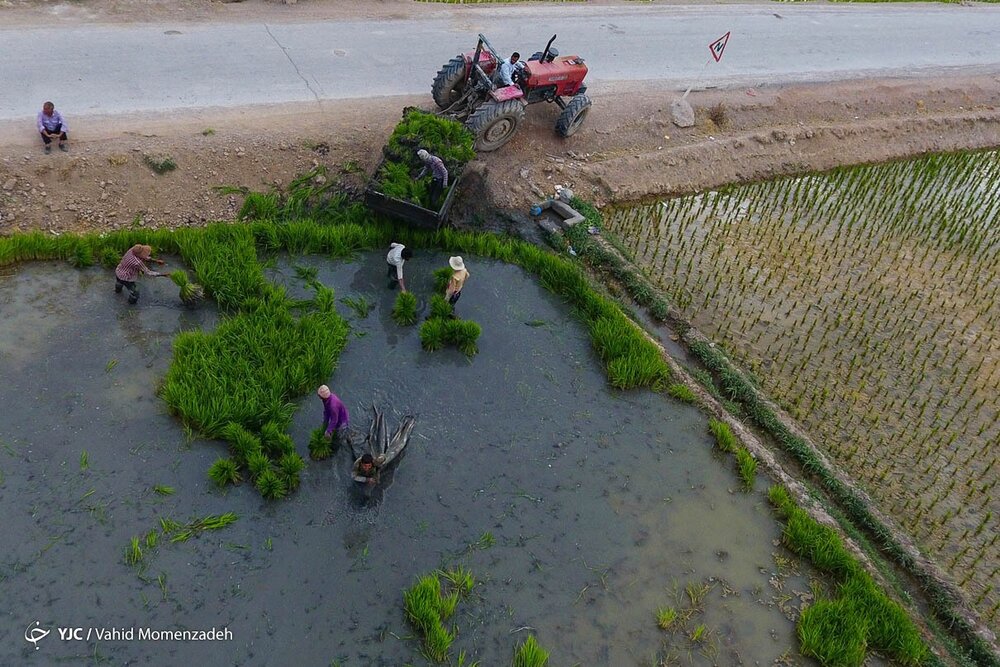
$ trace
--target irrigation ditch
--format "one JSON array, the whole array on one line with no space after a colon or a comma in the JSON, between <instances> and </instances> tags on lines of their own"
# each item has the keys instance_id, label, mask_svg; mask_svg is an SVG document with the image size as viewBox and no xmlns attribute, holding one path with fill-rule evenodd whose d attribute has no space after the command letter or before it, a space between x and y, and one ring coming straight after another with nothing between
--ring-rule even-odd
<instances>
[{"instance_id":1,"label":"irrigation ditch","mask_svg":"<svg viewBox=\"0 0 1000 667\"><path fill-rule=\"evenodd\" d=\"M21 335L1 348L0 363L21 363L3 401L25 411L0 432L6 453L29 473L2 478L0 504L22 523L40 525L3 566L0 587L23 607L40 606L49 621L68 615L98 625L108 596L128 602L110 612L119 623L226 624L247 632L232 646L170 648L169 661L213 659L242 664L281 664L288 661L393 664L438 657L407 628L399 596L428 571L469 567L478 578L451 632L450 660L506 665L534 636L559 664L736 664L750 660L802 665L799 650L825 664L859 664L878 655L907 664L994 664L969 615L951 616L958 644L934 621L915 625L883 588L913 610L912 602L872 549L816 481L816 464L801 460L804 479L786 473L765 429L750 430L742 419L769 425L726 367L715 365L683 318L623 257L624 246L578 232L550 242L559 250L571 242L583 265L610 283L611 293L675 327L659 346L587 278L579 263L513 240L469 232L418 232L375 221L340 198L247 196L242 223L175 232L136 230L97 237L26 235L0 239L0 266L18 266L0 285L11 294L2 303ZM374 403L418 414L418 440L379 488L362 494L350 484L345 450L290 474L282 457L301 457L316 419L311 389L323 380L348 397L355 421ZM163 342L151 349L148 335L90 345L124 306L92 288L109 274L94 265L140 240L183 259L224 316L164 305L177 300L168 281L150 284L152 310L207 316L202 332L167 317L162 336L175 336L172 359ZM420 258L407 264L418 316L429 314L440 268L450 253L463 252L473 276L459 313L483 327L474 358L456 348L424 353L418 327L400 325L393 316L396 294L385 289L383 252L391 239L421 249ZM242 520L175 546L162 544L134 579L111 567L134 536L156 526L166 513L181 517L232 512ZM71 438L40 406L66 371L104 360L103 377L91 368L88 415ZM121 345L129 349L128 365L143 401L97 419L99 409L126 394L111 378L123 362L111 355ZM140 647L91 645L62 657L114 655L161 665ZM679 343L714 373L705 385L662 350ZM221 455L245 483L220 489L204 472ZM79 341L56 366L53 339L31 337L40 325ZM66 268L36 261L68 259L87 280L67 288ZM70 412L82 410L83 396L62 393ZM942 602L960 612L951 597L926 603L940 618ZM70 581L76 594L57 597L50 590ZM599 213L579 202L591 223L603 228ZM161 444L144 446L150 422ZM136 444L131 458L121 455L123 439ZM305 569L282 565L301 559L318 565ZM77 313L77 303L92 305L87 318ZM78 455L73 444L99 442ZM160 402L149 390L161 377ZM719 420L709 432L705 411ZM756 475L758 462L774 486ZM98 505L98 483L109 486ZM26 647L11 658L29 660Z\"/></svg>"}]
</instances>

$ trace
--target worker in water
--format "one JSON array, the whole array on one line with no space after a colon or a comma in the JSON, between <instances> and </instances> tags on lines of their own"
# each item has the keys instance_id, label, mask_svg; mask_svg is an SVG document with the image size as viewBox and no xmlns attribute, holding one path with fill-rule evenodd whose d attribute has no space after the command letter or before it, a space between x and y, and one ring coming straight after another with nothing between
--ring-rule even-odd
<instances>
[{"instance_id":1,"label":"worker in water","mask_svg":"<svg viewBox=\"0 0 1000 667\"><path fill-rule=\"evenodd\" d=\"M517 52L513 52L509 59L505 60L500 64L499 75L502 85L507 86L513 85L520 82L516 79L521 75L525 64L520 61L520 54Z\"/></svg>"},{"instance_id":2,"label":"worker in water","mask_svg":"<svg viewBox=\"0 0 1000 667\"><path fill-rule=\"evenodd\" d=\"M397 284L403 292L407 291L403 274L403 267L406 261L414 256L412 250L402 244L393 242L390 247L386 257L387 265L387 275L390 281L388 285L389 289L393 289Z\"/></svg>"},{"instance_id":3,"label":"worker in water","mask_svg":"<svg viewBox=\"0 0 1000 667\"><path fill-rule=\"evenodd\" d=\"M346 407L336 394L332 393L327 385L322 385L317 389L317 394L324 406L324 436L332 439L336 433L338 440L345 435L349 426L349 415Z\"/></svg>"},{"instance_id":4,"label":"worker in water","mask_svg":"<svg viewBox=\"0 0 1000 667\"><path fill-rule=\"evenodd\" d=\"M379 471L377 465L377 460L369 453L364 453L357 461L354 467L353 473L355 480L360 481L363 479L366 483L371 484L377 483Z\"/></svg>"},{"instance_id":5,"label":"worker in water","mask_svg":"<svg viewBox=\"0 0 1000 667\"><path fill-rule=\"evenodd\" d=\"M436 209L438 200L441 195L447 188L449 175L446 167L441 159L425 150L422 149L417 151L417 156L424 165L417 177L419 179L429 170L432 176L431 188L429 194L431 206Z\"/></svg>"},{"instance_id":6,"label":"worker in water","mask_svg":"<svg viewBox=\"0 0 1000 667\"><path fill-rule=\"evenodd\" d=\"M168 274L152 271L146 266L146 262L155 262L160 265L166 264L163 260L151 258L152 249L150 245L136 244L131 247L123 256L116 268L115 273L116 279L115 292L120 294L125 287L129 292L128 302L135 305L140 297L136 282L140 274L158 277L168 276Z\"/></svg>"}]
</instances>

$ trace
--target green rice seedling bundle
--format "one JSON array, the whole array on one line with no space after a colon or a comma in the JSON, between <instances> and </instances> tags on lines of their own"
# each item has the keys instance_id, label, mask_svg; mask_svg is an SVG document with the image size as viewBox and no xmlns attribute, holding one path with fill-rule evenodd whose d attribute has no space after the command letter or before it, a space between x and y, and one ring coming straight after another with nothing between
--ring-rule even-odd
<instances>
[{"instance_id":1,"label":"green rice seedling bundle","mask_svg":"<svg viewBox=\"0 0 1000 667\"><path fill-rule=\"evenodd\" d=\"M258 490L265 499L274 500L284 498L289 492L288 486L283 476L279 475L276 471L269 467L256 477L255 484Z\"/></svg>"},{"instance_id":2,"label":"green rice seedling bundle","mask_svg":"<svg viewBox=\"0 0 1000 667\"><path fill-rule=\"evenodd\" d=\"M544 667L548 664L549 652L543 649L532 634L527 639L516 648L512 663L512 667Z\"/></svg>"},{"instance_id":3,"label":"green rice seedling bundle","mask_svg":"<svg viewBox=\"0 0 1000 667\"><path fill-rule=\"evenodd\" d=\"M186 272L182 270L178 270L170 273L170 279L180 288L180 297L183 303L190 305L196 303L204 298L204 290L201 285L191 282Z\"/></svg>"},{"instance_id":4,"label":"green rice seedling bundle","mask_svg":"<svg viewBox=\"0 0 1000 667\"><path fill-rule=\"evenodd\" d=\"M431 298L429 319L433 319L437 318L444 319L449 319L453 314L453 307L444 297L438 294L434 294Z\"/></svg>"},{"instance_id":5,"label":"green rice seedling bundle","mask_svg":"<svg viewBox=\"0 0 1000 667\"><path fill-rule=\"evenodd\" d=\"M261 428L261 440L264 452L272 459L276 459L285 454L294 454L296 450L294 442L284 431L282 427L274 421L270 421L263 424Z\"/></svg>"},{"instance_id":6,"label":"green rice seedling bundle","mask_svg":"<svg viewBox=\"0 0 1000 667\"><path fill-rule=\"evenodd\" d=\"M206 530L219 530L226 527L237 520L238 516L234 513L230 512L220 515L208 515L200 519L193 520L186 524L180 524L176 521L166 520L161 520L161 525L165 534L170 535L172 543L184 542Z\"/></svg>"},{"instance_id":7,"label":"green rice seedling bundle","mask_svg":"<svg viewBox=\"0 0 1000 667\"><path fill-rule=\"evenodd\" d=\"M323 428L316 428L311 433L308 446L309 450L310 458L314 460L323 460L330 457L333 452L332 440L326 437Z\"/></svg>"},{"instance_id":8,"label":"green rice seedling bundle","mask_svg":"<svg viewBox=\"0 0 1000 667\"><path fill-rule=\"evenodd\" d=\"M428 351L434 351L442 349L447 341L447 320L436 318L426 320L422 325L420 331L421 346Z\"/></svg>"},{"instance_id":9,"label":"green rice seedling bundle","mask_svg":"<svg viewBox=\"0 0 1000 667\"><path fill-rule=\"evenodd\" d=\"M209 469L208 475L217 486L222 487L231 484L237 484L241 478L238 464L233 458L218 458Z\"/></svg>"},{"instance_id":10,"label":"green rice seedling bundle","mask_svg":"<svg viewBox=\"0 0 1000 667\"><path fill-rule=\"evenodd\" d=\"M246 464L249 458L252 454L264 452L260 438L253 434L236 422L230 422L223 427L223 429L220 435L228 441L235 460L242 464Z\"/></svg>"},{"instance_id":11,"label":"green rice seedling bundle","mask_svg":"<svg viewBox=\"0 0 1000 667\"><path fill-rule=\"evenodd\" d=\"M283 454L278 461L278 472L290 492L294 491L298 488L300 481L300 473L305 468L305 463L301 456L294 452Z\"/></svg>"},{"instance_id":12,"label":"green rice seedling bundle","mask_svg":"<svg viewBox=\"0 0 1000 667\"><path fill-rule=\"evenodd\" d=\"M437 269L433 272L434 284L434 292L438 294L444 294L454 272L449 266Z\"/></svg>"},{"instance_id":13,"label":"green rice seedling bundle","mask_svg":"<svg viewBox=\"0 0 1000 667\"><path fill-rule=\"evenodd\" d=\"M146 535L144 540L146 545L147 549L153 549L157 546L159 537L159 533L155 530L150 530Z\"/></svg>"},{"instance_id":14,"label":"green rice seedling bundle","mask_svg":"<svg viewBox=\"0 0 1000 667\"><path fill-rule=\"evenodd\" d=\"M477 323L470 320L455 320L445 320L445 337L448 342L454 345L464 354L471 357L475 355L478 351L477 341L482 332L481 326Z\"/></svg>"},{"instance_id":15,"label":"green rice seedling bundle","mask_svg":"<svg viewBox=\"0 0 1000 667\"><path fill-rule=\"evenodd\" d=\"M475 584L475 579L471 571L460 565L455 567L444 570L440 570L438 574L450 583L451 588L455 591L462 597L467 596L472 590Z\"/></svg>"},{"instance_id":16,"label":"green rice seedling bundle","mask_svg":"<svg viewBox=\"0 0 1000 667\"><path fill-rule=\"evenodd\" d=\"M398 326L410 326L416 323L417 319L416 309L417 307L417 298L410 292L401 292L397 296L392 312L392 317Z\"/></svg>"},{"instance_id":17,"label":"green rice seedling bundle","mask_svg":"<svg viewBox=\"0 0 1000 667\"><path fill-rule=\"evenodd\" d=\"M252 452L247 458L246 465L249 471L251 480L255 481L266 472L270 470L271 466L271 462L267 455L262 451Z\"/></svg>"},{"instance_id":18,"label":"green rice seedling bundle","mask_svg":"<svg viewBox=\"0 0 1000 667\"><path fill-rule=\"evenodd\" d=\"M455 633L443 624L453 615L460 597L460 591L456 590L446 595L442 593L441 576L438 571L420 578L415 585L403 593L404 608L409 622L423 635L423 649L428 658L441 663L447 659L450 647L455 637ZM464 576L457 576L460 581L464 580Z\"/></svg>"}]
</instances>

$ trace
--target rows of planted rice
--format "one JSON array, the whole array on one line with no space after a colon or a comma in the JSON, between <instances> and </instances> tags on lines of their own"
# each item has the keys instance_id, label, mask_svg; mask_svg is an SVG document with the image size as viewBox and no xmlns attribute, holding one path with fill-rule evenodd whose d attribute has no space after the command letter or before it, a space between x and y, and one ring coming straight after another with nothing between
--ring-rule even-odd
<instances>
[{"instance_id":1,"label":"rows of planted rice","mask_svg":"<svg viewBox=\"0 0 1000 667\"><path fill-rule=\"evenodd\" d=\"M728 349L760 378L763 388L801 422L822 447L916 538L920 546L949 571L987 622L996 622L1000 608L998 457L1000 447L1000 152L980 152L930 156L891 164L845 168L819 175L751 184L614 212L607 216L609 229L619 235L689 320Z\"/></svg>"}]
</instances>

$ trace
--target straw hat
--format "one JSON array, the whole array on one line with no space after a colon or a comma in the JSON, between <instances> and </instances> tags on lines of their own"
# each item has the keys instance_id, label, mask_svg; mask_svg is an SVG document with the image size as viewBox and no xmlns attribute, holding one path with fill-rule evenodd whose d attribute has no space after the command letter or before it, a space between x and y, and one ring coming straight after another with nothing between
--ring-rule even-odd
<instances>
[{"instance_id":1,"label":"straw hat","mask_svg":"<svg viewBox=\"0 0 1000 667\"><path fill-rule=\"evenodd\" d=\"M331 395L331 391L327 385L322 385L317 389L317 394L320 398L325 399Z\"/></svg>"},{"instance_id":2,"label":"straw hat","mask_svg":"<svg viewBox=\"0 0 1000 667\"><path fill-rule=\"evenodd\" d=\"M462 271L466 269L462 256L454 256L449 258L449 264L451 268L455 271Z\"/></svg>"},{"instance_id":3,"label":"straw hat","mask_svg":"<svg viewBox=\"0 0 1000 667\"><path fill-rule=\"evenodd\" d=\"M417 151L417 155L419 159L423 160L427 160L429 156L429 152L423 149L421 149Z\"/></svg>"}]
</instances>

